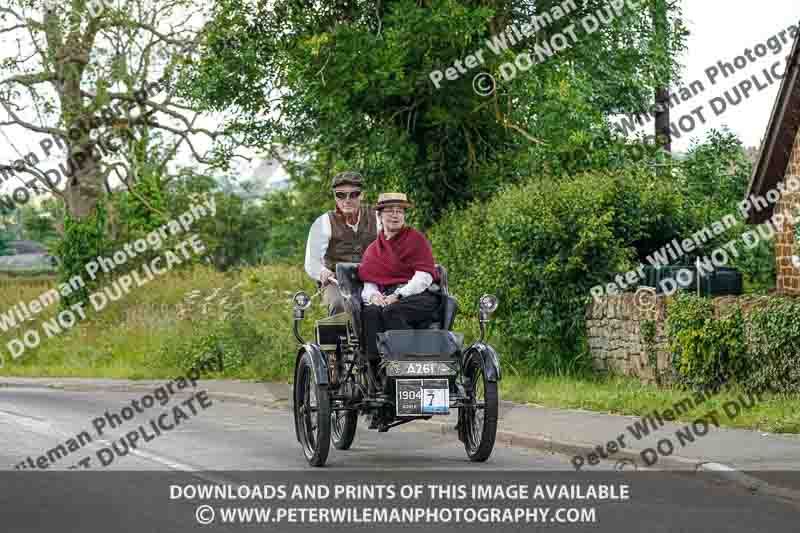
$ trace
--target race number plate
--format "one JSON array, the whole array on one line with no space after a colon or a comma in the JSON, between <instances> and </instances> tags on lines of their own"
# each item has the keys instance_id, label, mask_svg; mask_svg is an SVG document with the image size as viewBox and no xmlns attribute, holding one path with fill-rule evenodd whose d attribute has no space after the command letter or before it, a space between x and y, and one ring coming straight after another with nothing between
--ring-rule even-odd
<instances>
[{"instance_id":1,"label":"race number plate","mask_svg":"<svg viewBox=\"0 0 800 533\"><path fill-rule=\"evenodd\" d=\"M444 414L449 414L449 388L447 379L398 379L396 383L396 403L398 416L420 416Z\"/></svg>"}]
</instances>

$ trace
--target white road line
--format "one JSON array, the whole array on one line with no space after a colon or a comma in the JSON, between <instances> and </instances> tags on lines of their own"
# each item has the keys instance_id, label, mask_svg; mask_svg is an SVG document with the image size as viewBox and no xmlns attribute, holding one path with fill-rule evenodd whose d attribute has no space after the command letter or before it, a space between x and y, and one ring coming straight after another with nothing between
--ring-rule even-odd
<instances>
[{"instance_id":1,"label":"white road line","mask_svg":"<svg viewBox=\"0 0 800 533\"><path fill-rule=\"evenodd\" d=\"M11 411L0 409L0 419L17 425L32 432L49 437L55 437L66 440L75 436L59 429L47 420ZM214 483L237 483L221 477L200 473L200 467L187 464L156 454L133 448L130 453L140 458L163 466L171 470L190 473L194 477ZM101 445L108 447L112 446L112 442L107 440L98 438L89 443L86 447L93 445L99 449Z\"/></svg>"}]
</instances>

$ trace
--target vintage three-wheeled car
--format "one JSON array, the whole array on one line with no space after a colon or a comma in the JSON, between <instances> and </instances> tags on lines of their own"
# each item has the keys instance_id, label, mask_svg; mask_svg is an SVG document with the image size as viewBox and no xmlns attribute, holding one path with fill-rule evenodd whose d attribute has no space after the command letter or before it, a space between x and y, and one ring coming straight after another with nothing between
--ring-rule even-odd
<instances>
[{"instance_id":1,"label":"vintage three-wheeled car","mask_svg":"<svg viewBox=\"0 0 800 533\"><path fill-rule=\"evenodd\" d=\"M296 435L311 466L323 466L327 459L331 441L338 450L347 450L353 442L360 414L370 416L370 428L383 432L402 424L449 414L452 409L458 409L457 433L471 461L484 461L488 459L494 447L498 414L498 382L501 377L498 355L490 345L484 342L485 326L498 303L494 296L486 295L479 300L480 339L463 349L463 334L450 331L458 308L455 298L449 295L446 270L438 264L440 282L429 289L442 293L441 315L421 329L388 331L378 334L379 363L371 372L364 352L365 346L362 335L362 283L358 277L358 263L337 264L336 281L344 298L347 312L316 321L315 342L305 342L297 328L312 300L305 292L294 294L294 335L301 344L295 364L293 406Z\"/></svg>"}]
</instances>

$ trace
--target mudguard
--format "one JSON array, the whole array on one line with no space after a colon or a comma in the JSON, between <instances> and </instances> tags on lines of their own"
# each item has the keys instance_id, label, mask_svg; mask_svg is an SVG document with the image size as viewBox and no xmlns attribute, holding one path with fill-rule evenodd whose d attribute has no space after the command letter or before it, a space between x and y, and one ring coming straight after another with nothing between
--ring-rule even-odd
<instances>
[{"instance_id":1,"label":"mudguard","mask_svg":"<svg viewBox=\"0 0 800 533\"><path fill-rule=\"evenodd\" d=\"M500 368L499 357L495 350L490 345L480 342L475 342L467 348L463 355L462 368L466 366L467 361L472 357L479 357L482 362L485 376L489 382L499 382L501 379L501 372ZM458 429L458 437L461 442L464 442L466 438L465 431L465 422L464 418L465 414L463 409L459 409L457 429Z\"/></svg>"},{"instance_id":2,"label":"mudguard","mask_svg":"<svg viewBox=\"0 0 800 533\"><path fill-rule=\"evenodd\" d=\"M306 343L299 349L295 364L295 375L298 366L303 356L308 353L311 358L317 383L321 385L328 385L328 376L327 359L324 353L317 344L310 343ZM297 440L300 441L298 424L295 416L295 431ZM293 404L298 400L294 397L295 392L293 388Z\"/></svg>"},{"instance_id":3,"label":"mudguard","mask_svg":"<svg viewBox=\"0 0 800 533\"><path fill-rule=\"evenodd\" d=\"M313 343L307 343L299 350L295 368L296 368L304 353L308 352L311 357L316 376L317 383L321 385L328 385L328 376L327 357L318 345Z\"/></svg>"},{"instance_id":4,"label":"mudguard","mask_svg":"<svg viewBox=\"0 0 800 533\"><path fill-rule=\"evenodd\" d=\"M488 344L481 342L475 342L467 348L463 355L462 368L466 366L466 362L472 357L476 355L480 357L483 363L484 371L486 377L489 382L499 382L501 379L501 371L499 357L496 351Z\"/></svg>"}]
</instances>

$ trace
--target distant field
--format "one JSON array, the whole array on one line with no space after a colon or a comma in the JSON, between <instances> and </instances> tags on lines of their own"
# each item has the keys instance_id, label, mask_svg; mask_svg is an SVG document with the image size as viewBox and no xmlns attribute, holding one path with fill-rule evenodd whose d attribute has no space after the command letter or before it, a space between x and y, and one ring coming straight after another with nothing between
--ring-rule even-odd
<instances>
[{"instance_id":1,"label":"distant field","mask_svg":"<svg viewBox=\"0 0 800 533\"><path fill-rule=\"evenodd\" d=\"M51 269L47 270L13 269L6 268L1 270L0 271L0 282L4 279L9 279L17 281L20 280L24 281L26 277L34 280L38 280L42 278L55 280L57 277L57 273Z\"/></svg>"},{"instance_id":2,"label":"distant field","mask_svg":"<svg viewBox=\"0 0 800 533\"><path fill-rule=\"evenodd\" d=\"M285 267L259 267L225 275L203 266L192 270L173 272L157 278L141 287L133 287L129 293L96 313L89 304L86 320L78 322L75 326L49 338L44 334L42 324L55 318L59 308L58 304L47 307L41 313L6 331L0 331L0 352L6 361L0 375L141 378L156 378L174 375L191 365L192 352L181 356L180 352L201 351L203 342L213 341L231 355L230 377L261 379L280 379L289 373L285 368L296 349L296 342L291 334L291 316L290 295L300 289L312 290L312 285L302 270ZM53 277L13 277L0 275L0 314L13 317L8 310L21 301L29 302L57 285ZM29 348L16 360L12 359L7 343L33 328L37 329L43 339L37 348ZM225 314L223 299L234 300L230 289L240 281L241 285L237 290L244 314L241 320L230 320ZM248 339L238 328L246 324Z\"/></svg>"}]
</instances>

